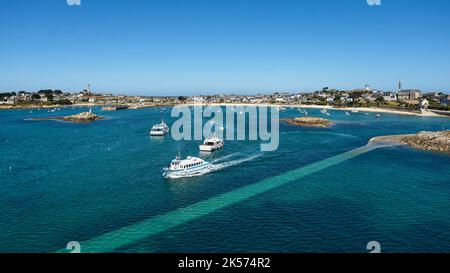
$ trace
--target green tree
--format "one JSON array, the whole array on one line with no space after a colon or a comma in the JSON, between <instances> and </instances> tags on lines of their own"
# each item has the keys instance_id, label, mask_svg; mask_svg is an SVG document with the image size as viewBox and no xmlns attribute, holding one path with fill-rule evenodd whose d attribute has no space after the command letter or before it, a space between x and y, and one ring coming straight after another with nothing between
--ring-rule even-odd
<instances>
[{"instance_id":1,"label":"green tree","mask_svg":"<svg viewBox=\"0 0 450 273\"><path fill-rule=\"evenodd\" d=\"M72 102L70 100L66 99L63 99L56 101L56 104L61 105L72 105Z\"/></svg>"},{"instance_id":2,"label":"green tree","mask_svg":"<svg viewBox=\"0 0 450 273\"><path fill-rule=\"evenodd\" d=\"M379 96L375 101L380 105L385 104L385 100L383 96Z\"/></svg>"},{"instance_id":3,"label":"green tree","mask_svg":"<svg viewBox=\"0 0 450 273\"><path fill-rule=\"evenodd\" d=\"M41 98L41 96L39 94L35 93L30 97L34 100L40 100Z\"/></svg>"},{"instance_id":4,"label":"green tree","mask_svg":"<svg viewBox=\"0 0 450 273\"><path fill-rule=\"evenodd\" d=\"M53 101L53 95L51 94L47 94L45 95L48 101Z\"/></svg>"}]
</instances>

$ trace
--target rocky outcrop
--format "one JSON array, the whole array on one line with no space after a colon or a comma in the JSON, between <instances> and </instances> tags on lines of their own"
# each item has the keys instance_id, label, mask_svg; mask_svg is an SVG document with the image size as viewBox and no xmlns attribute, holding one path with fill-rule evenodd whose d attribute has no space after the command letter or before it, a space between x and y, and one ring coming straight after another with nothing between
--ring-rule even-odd
<instances>
[{"instance_id":1,"label":"rocky outcrop","mask_svg":"<svg viewBox=\"0 0 450 273\"><path fill-rule=\"evenodd\" d=\"M326 128L331 126L335 124L334 123L326 119L313 117L301 117L299 118L291 118L283 119L282 121L292 125L307 127L313 127Z\"/></svg>"},{"instance_id":2,"label":"rocky outcrop","mask_svg":"<svg viewBox=\"0 0 450 273\"><path fill-rule=\"evenodd\" d=\"M78 114L62 118L62 119L66 121L79 122L87 122L99 120L101 119L101 117L91 112L83 112Z\"/></svg>"},{"instance_id":3,"label":"rocky outcrop","mask_svg":"<svg viewBox=\"0 0 450 273\"><path fill-rule=\"evenodd\" d=\"M78 114L70 116L64 117L57 117L37 118L33 118L29 120L38 121L45 121L52 120L61 121L65 121L79 123L84 123L91 122L103 119L102 117L95 114L91 112L83 112Z\"/></svg>"},{"instance_id":4,"label":"rocky outcrop","mask_svg":"<svg viewBox=\"0 0 450 273\"><path fill-rule=\"evenodd\" d=\"M409 135L385 136L373 138L370 142L390 142L408 145L412 147L417 149L438 152L446 153L450 153L450 131L440 131L438 132L421 132L417 134Z\"/></svg>"}]
</instances>

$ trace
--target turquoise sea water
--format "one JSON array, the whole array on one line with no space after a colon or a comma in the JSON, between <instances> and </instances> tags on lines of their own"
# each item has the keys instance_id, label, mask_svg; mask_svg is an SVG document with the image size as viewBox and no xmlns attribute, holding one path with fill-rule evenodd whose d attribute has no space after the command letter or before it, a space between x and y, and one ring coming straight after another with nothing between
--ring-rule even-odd
<instances>
[{"instance_id":1,"label":"turquoise sea water","mask_svg":"<svg viewBox=\"0 0 450 273\"><path fill-rule=\"evenodd\" d=\"M450 129L450 118L423 118L383 114L382 120L360 113L347 116L341 111L330 111L330 118L338 124L328 129L309 129L280 124L280 148L274 152L260 152L259 141L227 141L224 149L212 155L198 154L198 141L175 142L171 137L150 138L148 129L163 118L171 125L170 110L150 109L102 112L96 107L93 112L106 116L105 120L89 124L77 124L54 121L31 121L30 118L75 114L85 109L68 108L53 113L43 110L0 111L0 252L53 252L63 250L69 241L79 241L84 251L105 252L367 252L366 245L369 241L380 241L383 252L450 252L450 156L402 147L364 147L370 138L379 135L413 133L424 130ZM180 150L183 155L200 156L224 167L217 172L189 179L167 180L162 177L163 169ZM299 116L298 110L289 110L281 112L281 117ZM322 116L319 110L307 110L311 115Z\"/></svg>"}]
</instances>

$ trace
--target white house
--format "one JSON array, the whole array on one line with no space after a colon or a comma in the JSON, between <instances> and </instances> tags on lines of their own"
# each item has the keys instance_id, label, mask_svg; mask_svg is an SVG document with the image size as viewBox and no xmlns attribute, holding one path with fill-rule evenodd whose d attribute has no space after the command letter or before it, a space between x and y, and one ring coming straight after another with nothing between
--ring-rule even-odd
<instances>
[{"instance_id":1,"label":"white house","mask_svg":"<svg viewBox=\"0 0 450 273\"><path fill-rule=\"evenodd\" d=\"M204 102L204 98L202 97L194 97L193 100L194 104L203 104Z\"/></svg>"},{"instance_id":2,"label":"white house","mask_svg":"<svg viewBox=\"0 0 450 273\"><path fill-rule=\"evenodd\" d=\"M396 101L397 99L395 94L391 93L386 93L383 95L384 101L389 102Z\"/></svg>"}]
</instances>

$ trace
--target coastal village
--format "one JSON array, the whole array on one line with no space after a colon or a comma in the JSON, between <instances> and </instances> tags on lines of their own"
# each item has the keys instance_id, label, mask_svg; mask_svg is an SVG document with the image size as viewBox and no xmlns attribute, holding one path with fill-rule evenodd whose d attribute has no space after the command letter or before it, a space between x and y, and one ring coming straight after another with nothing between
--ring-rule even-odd
<instances>
[{"instance_id":1,"label":"coastal village","mask_svg":"<svg viewBox=\"0 0 450 273\"><path fill-rule=\"evenodd\" d=\"M412 112L429 111L441 114L447 114L450 109L450 95L443 92L431 92L425 93L416 89L402 89L402 82L398 82L398 91L385 91L373 89L368 83L364 88L346 91L325 87L320 90L313 92L275 92L271 94L243 95L225 94L189 96L165 96L167 97L116 95L104 92L93 92L90 85L80 92L70 92L49 89L32 92L24 91L0 93L0 109L21 108L38 108L70 105L75 106L103 106L105 110L120 110L129 108L134 109L159 106L169 106L183 104L252 104L259 105L263 104L280 105L307 105L330 106L337 108L348 107L373 107Z\"/></svg>"}]
</instances>

